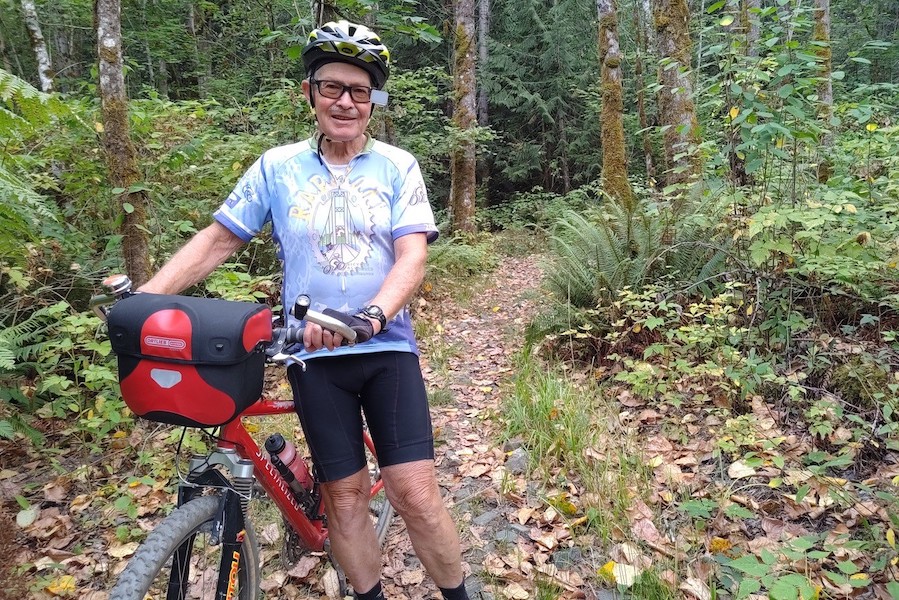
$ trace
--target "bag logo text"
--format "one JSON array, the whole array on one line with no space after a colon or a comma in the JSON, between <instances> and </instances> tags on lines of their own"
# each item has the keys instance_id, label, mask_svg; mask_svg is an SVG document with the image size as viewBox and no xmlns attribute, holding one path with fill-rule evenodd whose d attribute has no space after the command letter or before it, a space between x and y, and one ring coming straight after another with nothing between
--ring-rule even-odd
<instances>
[{"instance_id":1,"label":"bag logo text","mask_svg":"<svg viewBox=\"0 0 899 600\"><path fill-rule=\"evenodd\" d=\"M181 350L186 348L186 343L183 339L154 336L145 336L144 341L145 345L153 347L175 350Z\"/></svg>"}]
</instances>

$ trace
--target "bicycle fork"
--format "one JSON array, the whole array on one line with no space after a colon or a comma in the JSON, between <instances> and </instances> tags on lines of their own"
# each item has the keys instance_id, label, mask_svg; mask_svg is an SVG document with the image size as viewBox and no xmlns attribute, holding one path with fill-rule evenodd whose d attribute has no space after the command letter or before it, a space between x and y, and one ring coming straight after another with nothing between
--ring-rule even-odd
<instances>
[{"instance_id":1,"label":"bicycle fork","mask_svg":"<svg viewBox=\"0 0 899 600\"><path fill-rule=\"evenodd\" d=\"M207 456L196 456L190 459L188 480L180 485L178 491L178 507L190 501L205 488L221 489L220 508L210 526L210 545L222 545L215 600L233 600L236 595L242 556L242 545L246 535L245 524L245 514L254 482L252 462L239 457L233 449L220 449ZM189 579L191 548L196 537L195 533L177 549L174 558L167 593L167 600L179 600L185 597L187 583ZM233 475L230 481L218 469L211 468L217 465L225 467Z\"/></svg>"}]
</instances>

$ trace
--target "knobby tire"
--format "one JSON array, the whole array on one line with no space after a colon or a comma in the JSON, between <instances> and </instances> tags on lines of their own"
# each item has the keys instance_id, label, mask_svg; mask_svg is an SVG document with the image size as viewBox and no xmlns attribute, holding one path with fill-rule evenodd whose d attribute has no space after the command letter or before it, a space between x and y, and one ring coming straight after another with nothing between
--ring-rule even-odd
<instances>
[{"instance_id":1,"label":"knobby tire","mask_svg":"<svg viewBox=\"0 0 899 600\"><path fill-rule=\"evenodd\" d=\"M216 518L220 510L220 496L203 496L190 501L177 509L157 525L129 562L110 595L110 600L167 600L166 587L172 567L174 553L183 542L195 535L190 557L191 581L188 586L186 597L213 597L217 583L222 545L212 546L208 543L209 524ZM259 549L255 533L250 522L245 521L246 536L243 540L236 598L240 600L254 600L258 598L261 580ZM201 587L205 592L196 593Z\"/></svg>"}]
</instances>

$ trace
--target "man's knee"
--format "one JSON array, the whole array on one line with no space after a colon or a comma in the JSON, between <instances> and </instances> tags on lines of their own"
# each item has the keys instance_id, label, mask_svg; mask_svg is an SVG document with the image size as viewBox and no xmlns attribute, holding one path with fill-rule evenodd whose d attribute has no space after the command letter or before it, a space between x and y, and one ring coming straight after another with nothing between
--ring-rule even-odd
<instances>
[{"instance_id":1,"label":"man's knee","mask_svg":"<svg viewBox=\"0 0 899 600\"><path fill-rule=\"evenodd\" d=\"M418 516L435 516L443 507L443 503L437 483L432 469L413 469L399 477L392 477L385 485L388 498L393 506L401 516L411 515Z\"/></svg>"},{"instance_id":2,"label":"man's knee","mask_svg":"<svg viewBox=\"0 0 899 600\"><path fill-rule=\"evenodd\" d=\"M357 474L344 479L324 484L326 500L326 507L329 514L339 519L362 513L367 515L367 510L361 510L368 505L370 494L370 488L367 479L363 480Z\"/></svg>"}]
</instances>

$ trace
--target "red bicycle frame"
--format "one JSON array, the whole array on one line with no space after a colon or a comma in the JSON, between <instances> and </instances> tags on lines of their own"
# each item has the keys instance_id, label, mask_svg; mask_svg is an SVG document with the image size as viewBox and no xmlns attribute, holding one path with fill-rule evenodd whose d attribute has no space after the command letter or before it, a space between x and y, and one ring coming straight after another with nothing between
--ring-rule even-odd
<instances>
[{"instance_id":1,"label":"red bicycle frame","mask_svg":"<svg viewBox=\"0 0 899 600\"><path fill-rule=\"evenodd\" d=\"M321 519L315 520L308 518L300 504L284 479L249 433L242 422L244 418L270 415L291 414L295 412L293 401L276 400L263 398L243 412L238 418L223 426L219 436L219 448L234 449L241 457L251 461L254 466L254 475L266 493L275 503L284 517L295 530L309 549L319 551L323 549L328 534ZM367 432L363 432L364 442L374 457L375 454L373 442ZM383 487L383 483L379 478L372 486L371 497L375 496ZM323 514L323 506L319 505L319 514Z\"/></svg>"}]
</instances>

